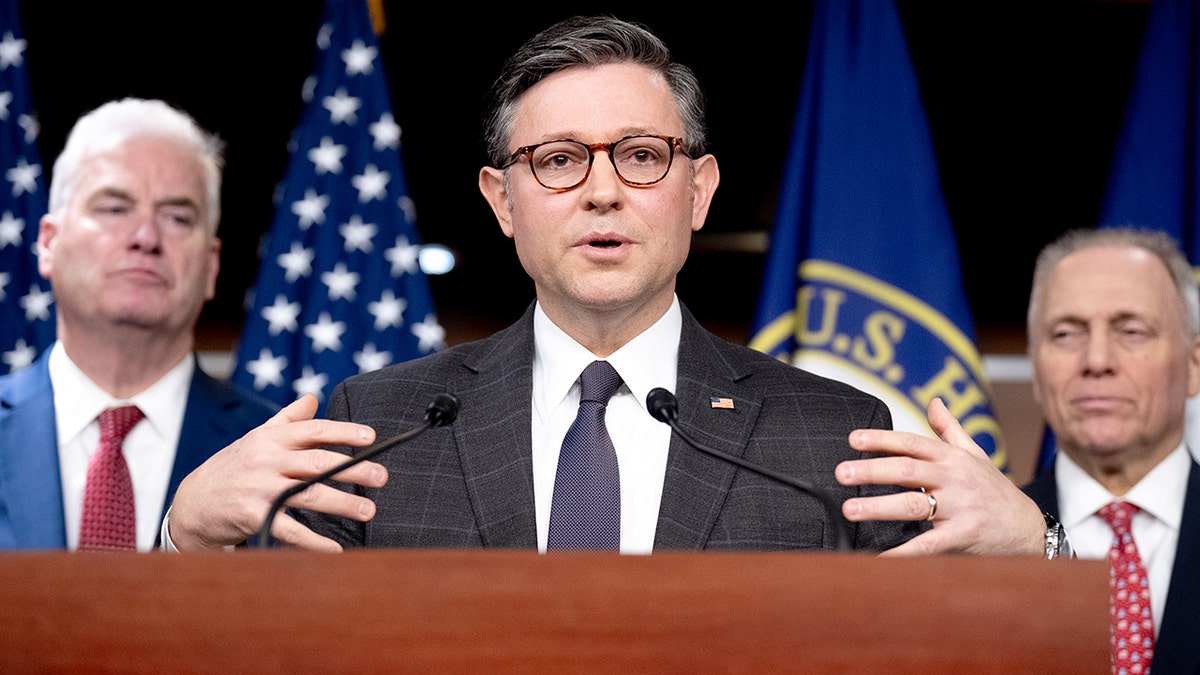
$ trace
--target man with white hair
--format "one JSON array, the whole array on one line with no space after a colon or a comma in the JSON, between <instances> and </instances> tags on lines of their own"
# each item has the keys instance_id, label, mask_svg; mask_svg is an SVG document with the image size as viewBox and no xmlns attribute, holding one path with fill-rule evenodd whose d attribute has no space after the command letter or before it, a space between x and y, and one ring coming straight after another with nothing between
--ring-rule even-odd
<instances>
[{"instance_id":1,"label":"man with white hair","mask_svg":"<svg viewBox=\"0 0 1200 675\"><path fill-rule=\"evenodd\" d=\"M1056 465L1024 489L1041 507L1061 521L1079 558L1110 559L1113 597L1113 672L1149 672L1174 673L1200 673L1200 617L1200 565L1200 469L1190 455L1184 437L1186 400L1200 392L1200 304L1192 269L1173 241L1162 233L1121 228L1070 232L1044 249L1036 264L1028 317L1029 351L1034 373L1034 393L1056 438Z\"/></svg>"},{"instance_id":2,"label":"man with white hair","mask_svg":"<svg viewBox=\"0 0 1200 675\"><path fill-rule=\"evenodd\" d=\"M185 113L157 100L126 99L105 104L79 118L53 168L48 213L41 219L37 247L40 273L51 282L57 305L57 342L33 366L0 379L0 549L150 550L155 547L163 512L181 479L211 455L272 415L272 405L205 374L196 363L193 332L204 303L213 297L218 269L222 143Z\"/></svg>"}]
</instances>

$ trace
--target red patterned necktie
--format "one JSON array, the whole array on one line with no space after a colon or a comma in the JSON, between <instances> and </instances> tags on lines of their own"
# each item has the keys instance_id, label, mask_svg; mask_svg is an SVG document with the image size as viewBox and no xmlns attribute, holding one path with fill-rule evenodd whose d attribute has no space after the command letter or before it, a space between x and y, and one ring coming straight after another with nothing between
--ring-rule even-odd
<instances>
[{"instance_id":1,"label":"red patterned necktie","mask_svg":"<svg viewBox=\"0 0 1200 675\"><path fill-rule=\"evenodd\" d=\"M104 410L99 417L101 433L100 443L89 464L83 502L79 550L136 550L136 522L132 481L121 447L127 434L145 416L135 405Z\"/></svg>"},{"instance_id":2,"label":"red patterned necktie","mask_svg":"<svg viewBox=\"0 0 1200 675\"><path fill-rule=\"evenodd\" d=\"M1113 528L1114 536L1109 553L1112 626L1112 645L1113 673L1137 674L1149 672L1154 649L1154 635L1147 573L1131 534L1131 520L1138 507L1126 502L1115 502L1107 505L1097 513Z\"/></svg>"}]
</instances>

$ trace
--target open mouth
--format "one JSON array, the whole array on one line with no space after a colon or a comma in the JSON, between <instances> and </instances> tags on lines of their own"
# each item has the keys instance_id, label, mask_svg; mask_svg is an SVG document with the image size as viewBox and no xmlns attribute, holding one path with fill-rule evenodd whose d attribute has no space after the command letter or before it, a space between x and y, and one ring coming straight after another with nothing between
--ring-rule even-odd
<instances>
[{"instance_id":1,"label":"open mouth","mask_svg":"<svg viewBox=\"0 0 1200 675\"><path fill-rule=\"evenodd\" d=\"M589 243L590 246L598 248L613 248L618 247L622 244L619 241L603 240L600 241L593 241Z\"/></svg>"}]
</instances>

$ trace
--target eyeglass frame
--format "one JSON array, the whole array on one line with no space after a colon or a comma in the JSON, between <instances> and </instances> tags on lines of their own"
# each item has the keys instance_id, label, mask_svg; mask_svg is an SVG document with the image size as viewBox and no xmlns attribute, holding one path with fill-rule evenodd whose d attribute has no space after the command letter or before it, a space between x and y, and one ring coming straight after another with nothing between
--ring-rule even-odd
<instances>
[{"instance_id":1,"label":"eyeglass frame","mask_svg":"<svg viewBox=\"0 0 1200 675\"><path fill-rule=\"evenodd\" d=\"M585 183L589 177L597 150L604 150L608 156L615 174L623 184L633 187L646 187L654 185L665 179L673 165L674 155L677 147L683 156L690 158L683 146L685 139L680 137L650 134L632 134L608 143L596 143L590 144L571 138L555 139L520 147L512 153L501 169L506 170L515 164L520 158L524 157L536 182L544 188L559 193L576 189ZM582 178L576 184L562 188L549 186L542 182L533 166L532 157L534 151L545 144L569 142L587 147L589 154L588 166ZM625 178L617 167L613 151L616 145L628 140L637 138L656 138L667 142L669 154L667 166L662 176L653 181L643 183L633 182Z\"/></svg>"}]
</instances>

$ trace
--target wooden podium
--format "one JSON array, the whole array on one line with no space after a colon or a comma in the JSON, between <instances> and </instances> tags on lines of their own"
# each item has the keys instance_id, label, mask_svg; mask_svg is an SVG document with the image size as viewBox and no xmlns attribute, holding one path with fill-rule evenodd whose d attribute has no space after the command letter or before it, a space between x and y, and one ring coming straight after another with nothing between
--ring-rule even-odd
<instances>
[{"instance_id":1,"label":"wooden podium","mask_svg":"<svg viewBox=\"0 0 1200 675\"><path fill-rule=\"evenodd\" d=\"M355 551L334 555L282 550L190 555L132 554L11 553L0 555L0 672L290 673L507 672L801 672L926 673L1109 672L1107 568L1105 562L964 556L897 559L834 553L660 553L648 556L481 551Z\"/></svg>"}]
</instances>

